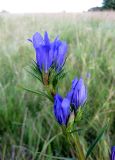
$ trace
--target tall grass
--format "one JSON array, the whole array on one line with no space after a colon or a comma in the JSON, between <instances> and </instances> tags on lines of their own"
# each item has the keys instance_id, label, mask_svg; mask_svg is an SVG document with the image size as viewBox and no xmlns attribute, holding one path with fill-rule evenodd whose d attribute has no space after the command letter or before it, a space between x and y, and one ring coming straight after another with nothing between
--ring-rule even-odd
<instances>
[{"instance_id":1,"label":"tall grass","mask_svg":"<svg viewBox=\"0 0 115 160\"><path fill-rule=\"evenodd\" d=\"M108 160L109 158L110 147L115 144L115 108L114 89L115 61L115 12L104 12L102 13L65 14L67 13L59 14L38 14L16 15L8 14L4 15L0 15L0 159L5 160L50 160L54 159L69 160L69 158L74 159L74 155L75 155L73 147L68 144L63 136L59 127L53 115L53 104L42 97L39 97L23 90L20 86L23 86L32 89L43 89L39 82L31 77L26 71L33 58L35 60L35 54L32 45L26 40L29 38L37 31L43 34L47 30L52 40L58 35L69 44L69 49L67 62L65 68L69 70L66 78L59 84L61 89L59 91L64 97L70 88L72 79L77 75L85 78L87 83L88 87L88 100L81 120L76 125L83 129L80 133L81 138L81 142L84 147L85 154L88 148L88 147L93 141L101 128L108 122L108 128L101 140L95 148L89 160ZM88 79L85 77L88 72L92 76Z\"/></svg>"}]
</instances>

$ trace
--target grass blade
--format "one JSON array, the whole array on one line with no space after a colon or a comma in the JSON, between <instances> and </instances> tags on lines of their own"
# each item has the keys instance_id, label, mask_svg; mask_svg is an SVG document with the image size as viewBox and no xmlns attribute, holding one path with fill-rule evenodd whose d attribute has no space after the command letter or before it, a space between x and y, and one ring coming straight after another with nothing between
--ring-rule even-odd
<instances>
[{"instance_id":1,"label":"grass blade","mask_svg":"<svg viewBox=\"0 0 115 160\"><path fill-rule=\"evenodd\" d=\"M86 160L88 158L91 153L98 142L101 138L103 134L107 128L107 125L105 125L101 130L96 138L92 144L89 148L86 155Z\"/></svg>"}]
</instances>

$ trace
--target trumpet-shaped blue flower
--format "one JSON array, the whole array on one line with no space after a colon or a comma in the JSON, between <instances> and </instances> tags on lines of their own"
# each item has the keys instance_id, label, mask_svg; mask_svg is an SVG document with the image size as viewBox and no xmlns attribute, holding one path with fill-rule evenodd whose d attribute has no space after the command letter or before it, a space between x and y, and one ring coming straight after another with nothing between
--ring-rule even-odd
<instances>
[{"instance_id":1,"label":"trumpet-shaped blue flower","mask_svg":"<svg viewBox=\"0 0 115 160\"><path fill-rule=\"evenodd\" d=\"M53 52L52 50L54 57L54 62L56 71L59 72L62 68L65 62L67 54L67 46L66 42L63 42L61 41L57 38L56 38L53 44Z\"/></svg>"},{"instance_id":2,"label":"trumpet-shaped blue flower","mask_svg":"<svg viewBox=\"0 0 115 160\"><path fill-rule=\"evenodd\" d=\"M72 82L72 87L70 91L67 95L67 98L71 100L70 101L73 106L75 110L80 106L82 106L85 102L87 98L87 90L85 84L84 86L84 82L82 78L78 79L79 78L75 78Z\"/></svg>"},{"instance_id":3,"label":"trumpet-shaped blue flower","mask_svg":"<svg viewBox=\"0 0 115 160\"><path fill-rule=\"evenodd\" d=\"M111 149L111 160L115 160L115 147L114 145Z\"/></svg>"},{"instance_id":4,"label":"trumpet-shaped blue flower","mask_svg":"<svg viewBox=\"0 0 115 160\"><path fill-rule=\"evenodd\" d=\"M70 113L70 101L66 98L63 99L60 95L56 94L54 98L54 112L56 119L60 125L67 125L68 120Z\"/></svg>"},{"instance_id":5,"label":"trumpet-shaped blue flower","mask_svg":"<svg viewBox=\"0 0 115 160\"><path fill-rule=\"evenodd\" d=\"M62 68L65 62L67 51L67 45L66 43L61 41L57 38L52 42L50 40L48 36L48 34L46 31L44 34L44 38L42 37L40 33L36 32L33 36L32 39L27 39L33 43L33 46L36 52L36 61L38 66L40 70L41 71L45 71L43 72L47 73L49 69L53 66L54 66L56 71L59 72Z\"/></svg>"}]
</instances>

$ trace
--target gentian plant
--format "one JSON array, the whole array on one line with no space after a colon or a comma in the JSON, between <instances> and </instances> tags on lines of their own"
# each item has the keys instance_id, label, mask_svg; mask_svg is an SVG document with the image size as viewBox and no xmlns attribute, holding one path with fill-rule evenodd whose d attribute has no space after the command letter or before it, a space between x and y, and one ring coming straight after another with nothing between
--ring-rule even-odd
<instances>
[{"instance_id":1,"label":"gentian plant","mask_svg":"<svg viewBox=\"0 0 115 160\"><path fill-rule=\"evenodd\" d=\"M102 129L98 136L94 141L94 142L89 148L87 152L88 153L84 153L84 150L81 144L79 136L78 131L76 128L76 120L84 107L87 100L88 90L86 85L82 77L81 78L75 77L73 81L69 91L67 92L65 97L62 97L58 91L58 82L62 80L66 75L66 73L64 69L64 65L66 61L67 55L68 47L66 42L62 41L57 37L52 41L50 40L47 32L44 33L44 37L42 37L40 33L36 32L33 36L32 38L28 39L33 45L35 51L36 59L32 64L31 67L31 71L27 71L31 74L36 78L42 83L44 87L44 91L34 91L29 89L23 88L29 91L45 97L52 101L53 111L55 119L62 129L62 133L66 136L69 143L74 143L76 154L76 159L80 160L84 160L88 158L93 149L103 134L106 128L106 126ZM114 159L114 148L112 151L112 160ZM72 132L76 130L75 134Z\"/></svg>"}]
</instances>

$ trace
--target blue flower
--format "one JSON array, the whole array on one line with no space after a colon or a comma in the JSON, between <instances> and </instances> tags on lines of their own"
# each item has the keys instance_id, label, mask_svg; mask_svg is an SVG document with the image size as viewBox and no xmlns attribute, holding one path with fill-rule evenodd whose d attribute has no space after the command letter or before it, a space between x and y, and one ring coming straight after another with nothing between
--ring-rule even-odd
<instances>
[{"instance_id":1,"label":"blue flower","mask_svg":"<svg viewBox=\"0 0 115 160\"><path fill-rule=\"evenodd\" d=\"M111 160L115 160L115 147L114 145L111 149Z\"/></svg>"},{"instance_id":2,"label":"blue flower","mask_svg":"<svg viewBox=\"0 0 115 160\"><path fill-rule=\"evenodd\" d=\"M58 72L62 69L66 59L67 55L67 51L68 47L67 48L67 43L65 42L60 41L58 38L56 38L53 44L53 48L54 62L56 71Z\"/></svg>"},{"instance_id":3,"label":"blue flower","mask_svg":"<svg viewBox=\"0 0 115 160\"><path fill-rule=\"evenodd\" d=\"M49 70L53 65L55 69L58 73L61 70L65 62L67 51L67 46L66 42L64 42L60 41L57 37L53 42L50 42L48 35L48 34L46 31L44 34L44 38L42 37L40 33L37 32L33 35L32 39L27 39L34 44L33 45L33 46L36 52L36 61L38 66L40 70L41 71L45 71L43 72L48 73Z\"/></svg>"},{"instance_id":4,"label":"blue flower","mask_svg":"<svg viewBox=\"0 0 115 160\"><path fill-rule=\"evenodd\" d=\"M66 98L63 99L60 95L56 94L54 98L54 112L56 119L60 125L67 125L68 120L70 113L70 101Z\"/></svg>"},{"instance_id":5,"label":"blue flower","mask_svg":"<svg viewBox=\"0 0 115 160\"><path fill-rule=\"evenodd\" d=\"M79 106L83 106L83 105L85 102L87 98L87 89L85 85L84 86L84 82L82 78L78 79L79 78L75 78L72 82L72 87L70 91L67 95L67 97L70 101L75 110L78 109Z\"/></svg>"}]
</instances>

